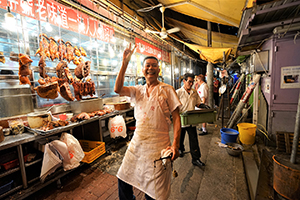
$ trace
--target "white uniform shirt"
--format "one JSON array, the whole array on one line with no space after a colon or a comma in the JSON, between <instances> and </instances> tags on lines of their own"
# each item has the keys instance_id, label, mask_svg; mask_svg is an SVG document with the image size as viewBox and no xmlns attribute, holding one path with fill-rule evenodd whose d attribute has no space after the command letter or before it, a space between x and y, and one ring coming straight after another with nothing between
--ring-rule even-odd
<instances>
[{"instance_id":1,"label":"white uniform shirt","mask_svg":"<svg viewBox=\"0 0 300 200\"><path fill-rule=\"evenodd\" d=\"M207 85L205 82L201 84L197 91L199 96L200 96L202 102L203 102L202 99L203 98L205 98L206 99L205 104L206 105L208 105L209 94L209 90Z\"/></svg>"},{"instance_id":2,"label":"white uniform shirt","mask_svg":"<svg viewBox=\"0 0 300 200\"><path fill-rule=\"evenodd\" d=\"M197 92L195 89L191 89L190 94L185 90L183 86L180 89L176 90L177 94L178 97L182 104L183 105L179 107L180 109L180 113L187 111L194 110L195 110L195 106L201 103L201 101Z\"/></svg>"}]
</instances>

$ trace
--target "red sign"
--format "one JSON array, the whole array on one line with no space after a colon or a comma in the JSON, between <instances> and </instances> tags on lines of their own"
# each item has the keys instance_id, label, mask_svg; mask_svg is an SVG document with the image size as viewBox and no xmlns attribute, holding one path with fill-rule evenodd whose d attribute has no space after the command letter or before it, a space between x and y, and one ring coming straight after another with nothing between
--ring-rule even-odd
<instances>
[{"instance_id":1,"label":"red sign","mask_svg":"<svg viewBox=\"0 0 300 200\"><path fill-rule=\"evenodd\" d=\"M0 0L0 7L6 9L7 9L7 0Z\"/></svg>"},{"instance_id":2,"label":"red sign","mask_svg":"<svg viewBox=\"0 0 300 200\"><path fill-rule=\"evenodd\" d=\"M138 38L135 38L135 45L137 46L136 51L138 53L140 53L149 56L154 56L160 60L171 63L170 62L170 57L168 52L162 50L157 47L146 42Z\"/></svg>"},{"instance_id":3,"label":"red sign","mask_svg":"<svg viewBox=\"0 0 300 200\"><path fill-rule=\"evenodd\" d=\"M0 0L0 7L6 9L9 5L11 12L15 12L25 16L33 18L41 21L48 22L54 25L59 26L68 30L80 33L91 37L95 37L101 40L106 42L110 42L114 36L114 29L110 26L104 24L98 21L97 19L90 17L86 14L82 13L79 11L63 5L58 3L54 0ZM95 10L96 6L91 1L87 0L80 0L80 4L92 7L90 8Z\"/></svg>"},{"instance_id":4,"label":"red sign","mask_svg":"<svg viewBox=\"0 0 300 200\"><path fill-rule=\"evenodd\" d=\"M99 22L98 25L97 33L97 37L98 39L106 42L110 42L113 39L114 35L114 29L111 27L103 23Z\"/></svg>"}]
</instances>

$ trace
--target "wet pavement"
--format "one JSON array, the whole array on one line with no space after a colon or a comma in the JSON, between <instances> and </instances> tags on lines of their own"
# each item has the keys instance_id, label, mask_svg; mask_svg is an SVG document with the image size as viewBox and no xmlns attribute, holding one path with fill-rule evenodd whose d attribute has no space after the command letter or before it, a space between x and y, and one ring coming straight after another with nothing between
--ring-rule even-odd
<instances>
[{"instance_id":1,"label":"wet pavement","mask_svg":"<svg viewBox=\"0 0 300 200\"><path fill-rule=\"evenodd\" d=\"M208 135L198 136L201 153L201 161L207 165L201 168L194 166L191 162L191 156L187 151L183 158L178 158L174 163L173 167L178 173L178 177L172 178L171 193L169 200L206 200L208 199L237 200L241 199L246 200L250 200L243 163L243 159L242 155L235 157L229 155L224 147L219 147L221 123L217 120L216 124L207 124ZM111 200L118 199L118 190L116 174L121 163L123 155L126 150L128 142L122 141L111 144L111 155L104 155L95 161L91 165L86 164L75 170L62 178L60 184L53 183L25 199L31 200L44 199L49 200L72 199L76 200L85 199ZM144 200L144 194L135 188L134 191L137 200ZM185 144L185 149L189 151L188 138L186 133Z\"/></svg>"}]
</instances>

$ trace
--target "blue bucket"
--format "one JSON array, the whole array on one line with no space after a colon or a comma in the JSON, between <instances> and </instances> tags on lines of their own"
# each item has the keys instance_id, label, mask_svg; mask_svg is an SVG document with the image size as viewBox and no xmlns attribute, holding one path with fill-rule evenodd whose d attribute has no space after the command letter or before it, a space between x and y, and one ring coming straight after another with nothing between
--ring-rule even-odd
<instances>
[{"instance_id":1,"label":"blue bucket","mask_svg":"<svg viewBox=\"0 0 300 200\"><path fill-rule=\"evenodd\" d=\"M225 144L228 143L236 143L237 138L239 134L240 133L236 130L228 128L222 128L221 130L220 128L221 138L221 143Z\"/></svg>"}]
</instances>

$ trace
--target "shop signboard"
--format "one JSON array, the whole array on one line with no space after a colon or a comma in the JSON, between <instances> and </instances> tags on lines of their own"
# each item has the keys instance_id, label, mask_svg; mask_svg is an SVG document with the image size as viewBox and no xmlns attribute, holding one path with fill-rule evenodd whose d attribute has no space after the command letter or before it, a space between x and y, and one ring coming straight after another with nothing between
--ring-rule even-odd
<instances>
[{"instance_id":1,"label":"shop signboard","mask_svg":"<svg viewBox=\"0 0 300 200\"><path fill-rule=\"evenodd\" d=\"M163 61L166 62L170 63L170 56L169 52L164 51L155 46L148 43L138 38L135 38L135 45L137 46L136 51L138 53L148 56L154 56L158 58L158 59Z\"/></svg>"},{"instance_id":2,"label":"shop signboard","mask_svg":"<svg viewBox=\"0 0 300 200\"><path fill-rule=\"evenodd\" d=\"M0 0L0 8L2 8L6 9L7 7L7 0Z\"/></svg>"},{"instance_id":3,"label":"shop signboard","mask_svg":"<svg viewBox=\"0 0 300 200\"><path fill-rule=\"evenodd\" d=\"M76 32L92 37L95 37L100 40L107 42L111 42L114 35L114 31L113 27L107 25L94 18L91 17L86 14L72 8L63 5L53 0L0 0L0 7L6 10L9 5L11 12L15 12L21 15L29 17L55 25ZM80 0L79 3L83 5L87 6L94 10L97 8L93 3L88 0Z\"/></svg>"}]
</instances>

